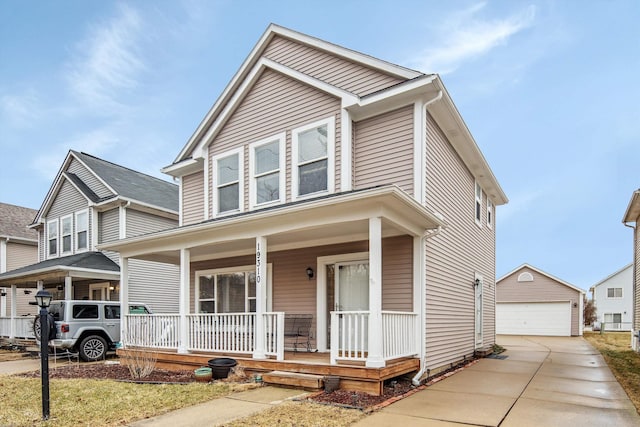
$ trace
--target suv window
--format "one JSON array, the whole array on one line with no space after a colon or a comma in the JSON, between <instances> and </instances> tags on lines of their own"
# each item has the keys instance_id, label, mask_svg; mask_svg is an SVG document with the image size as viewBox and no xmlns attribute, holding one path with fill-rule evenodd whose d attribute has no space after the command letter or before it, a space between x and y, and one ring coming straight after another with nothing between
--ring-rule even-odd
<instances>
[{"instance_id":1,"label":"suv window","mask_svg":"<svg viewBox=\"0 0 640 427\"><path fill-rule=\"evenodd\" d=\"M98 310L98 305L75 305L73 308L72 318L77 319L96 319L99 317Z\"/></svg>"},{"instance_id":2,"label":"suv window","mask_svg":"<svg viewBox=\"0 0 640 427\"><path fill-rule=\"evenodd\" d=\"M120 319L120 306L118 305L105 305L105 319Z\"/></svg>"}]
</instances>

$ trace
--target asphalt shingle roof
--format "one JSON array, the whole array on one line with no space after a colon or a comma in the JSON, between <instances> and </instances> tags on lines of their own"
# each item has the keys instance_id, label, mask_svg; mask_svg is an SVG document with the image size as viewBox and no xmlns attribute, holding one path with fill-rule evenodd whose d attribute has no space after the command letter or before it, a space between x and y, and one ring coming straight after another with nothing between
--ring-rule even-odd
<instances>
[{"instance_id":1,"label":"asphalt shingle roof","mask_svg":"<svg viewBox=\"0 0 640 427\"><path fill-rule=\"evenodd\" d=\"M26 239L37 240L37 231L26 227L32 223L38 212L37 210L32 209L0 202L0 235Z\"/></svg>"},{"instance_id":2,"label":"asphalt shingle roof","mask_svg":"<svg viewBox=\"0 0 640 427\"><path fill-rule=\"evenodd\" d=\"M16 269L0 274L0 280L7 276L14 276L42 270L55 270L62 267L67 267L88 269L119 272L120 270L119 266L104 254L100 252L83 252L83 253L57 258L49 259L41 262Z\"/></svg>"}]
</instances>

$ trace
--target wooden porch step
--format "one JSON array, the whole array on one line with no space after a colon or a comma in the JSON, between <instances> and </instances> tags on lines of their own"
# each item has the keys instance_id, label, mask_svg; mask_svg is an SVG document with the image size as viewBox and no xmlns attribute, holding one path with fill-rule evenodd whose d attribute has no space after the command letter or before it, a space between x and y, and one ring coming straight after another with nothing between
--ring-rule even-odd
<instances>
[{"instance_id":1,"label":"wooden porch step","mask_svg":"<svg viewBox=\"0 0 640 427\"><path fill-rule=\"evenodd\" d=\"M323 376L319 375L280 371L271 371L262 375L263 383L289 386L299 388L303 388L307 390L321 390L324 386Z\"/></svg>"}]
</instances>

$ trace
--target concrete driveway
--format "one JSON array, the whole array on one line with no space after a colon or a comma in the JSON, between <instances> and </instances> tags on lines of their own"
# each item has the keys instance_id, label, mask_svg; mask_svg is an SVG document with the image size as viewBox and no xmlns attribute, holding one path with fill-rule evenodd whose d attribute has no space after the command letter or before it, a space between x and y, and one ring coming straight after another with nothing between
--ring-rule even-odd
<instances>
[{"instance_id":1,"label":"concrete driveway","mask_svg":"<svg viewBox=\"0 0 640 427\"><path fill-rule=\"evenodd\" d=\"M640 426L640 417L624 391L613 376L599 352L581 337L540 337L498 336L497 342L507 349L504 359L486 358L464 370L384 409L362 420L356 425L369 427L395 425L404 427L421 426L448 426L473 425L511 427L544 426Z\"/></svg>"}]
</instances>

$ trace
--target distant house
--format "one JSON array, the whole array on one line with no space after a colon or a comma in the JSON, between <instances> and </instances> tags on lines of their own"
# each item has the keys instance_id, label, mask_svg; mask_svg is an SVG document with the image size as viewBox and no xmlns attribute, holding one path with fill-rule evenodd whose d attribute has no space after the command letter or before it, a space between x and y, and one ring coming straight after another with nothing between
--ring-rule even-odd
<instances>
[{"instance_id":1,"label":"distant house","mask_svg":"<svg viewBox=\"0 0 640 427\"><path fill-rule=\"evenodd\" d=\"M37 210L5 203L0 203L0 274L4 272L38 262L38 235L36 231L28 228L37 214ZM21 308L26 307L26 301L29 297L23 294L17 294L13 300L10 288L0 286L0 319L6 317L12 306ZM9 324L3 325L4 320L0 320L0 330L9 328ZM27 314L21 312L18 314Z\"/></svg>"},{"instance_id":2,"label":"distant house","mask_svg":"<svg viewBox=\"0 0 640 427\"><path fill-rule=\"evenodd\" d=\"M170 260L181 267L179 315L165 320L177 334L150 342L135 339L140 317L125 318L129 346L142 345L159 348L158 361L169 366L198 364L215 354L237 354L246 369L302 371L318 375L333 372L342 377L341 386L379 393L385 379L411 372L418 377L444 369L494 345L495 209L508 201L438 75L418 72L276 25L270 26L174 161L163 170L180 181L181 227L100 246L121 253L124 264L141 259ZM312 317L311 348L318 351L314 363L299 364L284 351L292 348L285 338L294 314ZM139 288L122 276L123 303ZM146 324L157 321L151 315Z\"/></svg>"},{"instance_id":3,"label":"distant house","mask_svg":"<svg viewBox=\"0 0 640 427\"><path fill-rule=\"evenodd\" d=\"M635 190L633 194L623 218L623 223L633 229L633 271L632 275L633 303L632 328L632 348L637 351L640 351L640 343L638 339L638 335L640 331L640 230L638 230L640 219L640 190Z\"/></svg>"},{"instance_id":4,"label":"distant house","mask_svg":"<svg viewBox=\"0 0 640 427\"><path fill-rule=\"evenodd\" d=\"M593 298L597 311L596 311L598 322L607 330L631 331L632 327L633 299L633 262L595 284L591 288Z\"/></svg>"},{"instance_id":5,"label":"distant house","mask_svg":"<svg viewBox=\"0 0 640 427\"><path fill-rule=\"evenodd\" d=\"M141 173L81 152L70 150L67 155L40 208L25 224L35 254L34 259L21 265L14 265L0 275L0 287L8 290L7 294L12 300L33 299L36 289L44 288L53 294L55 299L119 300L120 278L119 254L113 252L96 250L98 244L175 227L178 223L178 187L174 184ZM144 300L157 312L176 312L178 295L174 286L178 281L178 268L174 265L138 260L129 264L128 278L131 282L141 284L131 296L134 300ZM23 303L5 312L5 317L18 318L27 314L35 314L37 308Z\"/></svg>"},{"instance_id":6,"label":"distant house","mask_svg":"<svg viewBox=\"0 0 640 427\"><path fill-rule=\"evenodd\" d=\"M583 303L585 291L528 264L524 264L500 278L496 283L496 333L510 335L569 336L577 336L583 334Z\"/></svg>"}]
</instances>

